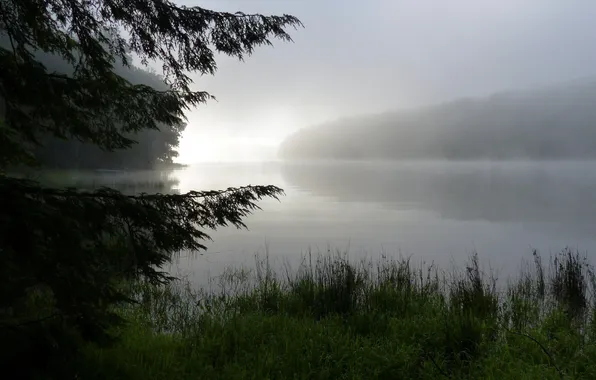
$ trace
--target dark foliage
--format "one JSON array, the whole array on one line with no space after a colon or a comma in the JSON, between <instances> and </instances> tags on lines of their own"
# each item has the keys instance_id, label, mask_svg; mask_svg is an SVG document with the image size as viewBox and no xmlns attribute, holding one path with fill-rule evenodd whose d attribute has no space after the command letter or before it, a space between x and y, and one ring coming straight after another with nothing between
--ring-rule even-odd
<instances>
[{"instance_id":1,"label":"dark foliage","mask_svg":"<svg viewBox=\"0 0 596 380\"><path fill-rule=\"evenodd\" d=\"M226 225L244 227L242 218L257 208L256 202L263 197L278 197L282 190L272 186L251 186L226 190L169 195L156 194L124 195L107 187L91 193L74 189L48 189L37 183L9 177L3 174L10 165L35 164L35 157L42 158L43 144L51 145L74 140L108 151L131 148L135 139L149 138L145 131L158 131L161 126L173 127L167 146L174 146L184 122L184 111L212 97L209 93L191 90L190 73L212 74L216 71L215 52L243 59L257 46L271 43L272 38L290 40L286 28L301 26L294 16L267 16L217 12L197 7L181 7L164 0L103 1L7 0L0 2L0 33L9 43L0 47L0 266L0 351L6 373L11 373L9 364L16 365L24 378L42 374L59 378L71 377L64 364L81 341L106 342L112 327L120 322L113 310L114 305L130 301L121 285L130 279L157 282L168 281L168 276L159 269L181 250L196 251L205 248L201 241L210 238L204 230ZM135 83L130 76L130 54L136 54L145 62L157 60L163 62L165 85ZM30 357L40 358L36 365L23 368L20 364ZM154 154L167 161L167 147Z\"/></svg>"},{"instance_id":2,"label":"dark foliage","mask_svg":"<svg viewBox=\"0 0 596 380\"><path fill-rule=\"evenodd\" d=\"M184 111L209 99L211 95L203 91L191 91L189 72L212 74L216 72L215 51L242 59L258 45L271 44L270 37L291 40L284 28L301 25L294 16L268 16L216 12L197 7L178 7L172 2L159 0L111 1L91 2L78 0L70 1L13 0L0 2L0 28L10 41L11 49L0 48L0 95L5 99L5 120L0 141L13 142L14 151L10 156L5 149L0 150L0 162L10 162L27 156L23 142L32 143L39 132L48 132L60 137L70 137L94 143L105 149L127 148L134 142L124 134L146 129L156 129L160 123L169 125L183 122ZM159 91L142 84L135 85L113 71L116 60L129 67L129 53L137 54L143 61L162 60L166 80L172 90ZM41 51L61 57L76 68L72 76L50 71L36 59L32 51ZM120 33L118 28L125 29L130 36L127 41ZM115 119L119 121L120 127L116 128Z\"/></svg>"},{"instance_id":3,"label":"dark foliage","mask_svg":"<svg viewBox=\"0 0 596 380\"><path fill-rule=\"evenodd\" d=\"M588 296L587 292L588 286L588 281L587 277L589 266L586 258L581 257L567 248L563 251L562 255L554 260L554 272L551 286L553 295L558 302L564 306L568 314L574 316L583 314L586 310L588 306Z\"/></svg>"},{"instance_id":4,"label":"dark foliage","mask_svg":"<svg viewBox=\"0 0 596 380\"><path fill-rule=\"evenodd\" d=\"M257 186L223 191L193 192L185 194L131 196L106 188L93 192L80 192L74 189L41 189L35 183L6 178L0 184L2 215L1 223L3 255L0 259L3 282L0 291L0 310L8 310L21 299L22 292L42 286L50 290L62 317L72 318L76 324L90 324L84 331L94 334L103 332L89 330L102 326L93 319L106 303L124 301L123 294L119 292L116 281L141 277L153 283L168 281L168 276L159 270L173 255L182 250L198 251L205 248L201 241L210 238L202 229L228 225L245 227L241 219L259 206L254 203L263 197L276 197L282 190L273 186Z\"/></svg>"},{"instance_id":5,"label":"dark foliage","mask_svg":"<svg viewBox=\"0 0 596 380\"><path fill-rule=\"evenodd\" d=\"M62 139L46 133L38 138L39 144L33 151L35 158L46 167L65 169L150 169L160 166L173 164L174 160L178 155L177 149L181 135L186 127L186 123L176 123L169 125L162 123L158 125L159 129L143 129L133 133L127 133L126 137L135 141L128 149L105 150L93 144L70 139ZM139 84L146 85L161 91L169 88L164 82L163 77L155 73L134 66L126 67L120 62L116 62L114 71L135 85ZM72 76L75 68L59 57L46 54L36 54L39 60L49 69Z\"/></svg>"}]
</instances>

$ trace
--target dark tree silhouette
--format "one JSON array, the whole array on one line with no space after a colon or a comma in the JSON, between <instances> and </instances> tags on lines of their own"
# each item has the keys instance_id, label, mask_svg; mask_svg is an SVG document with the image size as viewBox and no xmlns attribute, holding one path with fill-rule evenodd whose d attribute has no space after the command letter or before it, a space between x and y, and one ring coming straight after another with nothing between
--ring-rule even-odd
<instances>
[{"instance_id":1,"label":"dark tree silhouette","mask_svg":"<svg viewBox=\"0 0 596 380\"><path fill-rule=\"evenodd\" d=\"M50 138L81 141L107 151L131 148L138 133L149 130L156 131L162 126L183 126L185 111L211 98L209 93L191 90L190 73L215 74L217 52L244 59L259 45L270 45L273 38L289 41L288 28L302 26L296 17L218 12L198 7L182 7L165 0L2 0L0 4L0 32L9 43L0 47L0 276L0 356L7 363L23 363L23 356L39 357L41 361L27 370L37 369L46 374L49 369L38 367L44 363L62 369L72 358L66 354L68 343L79 339L101 341L118 318L111 307L116 303L129 301L120 286L123 281L142 278L157 283L169 280L159 268L181 249L198 250L203 248L202 240L210 238L204 230L226 225L243 226L242 218L257 208L256 202L263 197L278 197L282 190L273 186L259 186L177 195L150 195L126 196L110 188L88 193L70 189L47 189L36 183L9 177L6 169L15 165L35 164L35 150ZM130 54L136 54L143 62L158 61L163 63L165 87L159 88L132 82L117 70L118 65L130 68ZM73 68L71 73L51 69L39 57L44 54L65 62ZM175 130L166 145L176 143Z\"/></svg>"},{"instance_id":2,"label":"dark tree silhouette","mask_svg":"<svg viewBox=\"0 0 596 380\"><path fill-rule=\"evenodd\" d=\"M162 123L158 125L159 129L142 129L135 133L129 133L125 136L135 141L130 147L125 149L105 150L91 143L87 143L76 140L59 138L47 133L37 139L41 142L33 150L34 157L46 167L68 169L152 169L156 167L172 166L178 154L177 150L182 132L186 127L186 123L176 123L168 125ZM147 85L155 89L163 91L169 89L161 75L134 66L126 67L118 61L114 66L114 71L133 84ZM37 54L40 61L48 68L71 76L74 71L74 67L58 57L45 54Z\"/></svg>"}]
</instances>

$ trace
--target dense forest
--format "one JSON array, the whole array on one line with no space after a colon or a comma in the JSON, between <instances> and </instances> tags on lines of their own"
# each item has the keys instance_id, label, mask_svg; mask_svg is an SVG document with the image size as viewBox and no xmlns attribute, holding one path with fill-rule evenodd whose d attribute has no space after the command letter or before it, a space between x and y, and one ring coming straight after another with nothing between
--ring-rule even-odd
<instances>
[{"instance_id":1,"label":"dense forest","mask_svg":"<svg viewBox=\"0 0 596 380\"><path fill-rule=\"evenodd\" d=\"M158 123L159 129L143 129L136 132L127 133L126 137L136 142L128 149L115 149L111 150L103 149L94 144L71 138L67 135L57 136L53 133L38 133L36 137L38 143L33 146L32 152L36 159L46 167L66 169L151 169L157 166L169 166L174 164L174 160L178 155L177 149L181 133L186 129L186 122L168 124ZM165 91L169 89L168 85L164 82L163 76L150 69L146 69L132 65L127 66L118 58L114 64L113 72L134 85L145 85L160 91ZM47 71L72 76L75 70L74 66L58 55L42 51L38 51L33 54L39 62L44 65ZM0 41L1 46L9 47L10 42L4 36ZM132 62L132 57L128 52L127 57L128 62Z\"/></svg>"},{"instance_id":2,"label":"dense forest","mask_svg":"<svg viewBox=\"0 0 596 380\"><path fill-rule=\"evenodd\" d=\"M301 130L286 139L280 149L280 156L285 159L299 160L318 159L434 159L466 160L481 159L580 159L596 157L596 80L554 85L532 90L496 94L486 98L463 99L418 109L349 118Z\"/></svg>"}]
</instances>

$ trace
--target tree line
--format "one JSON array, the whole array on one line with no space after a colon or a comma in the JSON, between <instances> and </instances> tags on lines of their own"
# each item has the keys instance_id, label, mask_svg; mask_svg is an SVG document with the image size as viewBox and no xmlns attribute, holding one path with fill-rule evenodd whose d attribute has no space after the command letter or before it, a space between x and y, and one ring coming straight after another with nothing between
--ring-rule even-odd
<instances>
[{"instance_id":1,"label":"tree line","mask_svg":"<svg viewBox=\"0 0 596 380\"><path fill-rule=\"evenodd\" d=\"M171 166L178 155L177 150L181 136L187 125L185 122L159 123L157 129L142 129L125 135L135 142L127 149L120 149L108 150L91 143L77 139L71 139L66 136L57 136L53 133L43 132L36 136L36 143L32 147L32 153L38 162L49 168L73 169L151 169L160 166ZM117 59L112 71L134 85L145 85L160 91L166 91L170 89L164 81L164 77L154 70L141 67L131 64L125 65L121 59ZM75 66L58 55L42 51L33 51L34 58L45 67L48 71L72 77L75 71ZM6 35L0 35L0 45L10 50L10 41ZM129 51L125 60L131 63L133 59Z\"/></svg>"},{"instance_id":2,"label":"tree line","mask_svg":"<svg viewBox=\"0 0 596 380\"><path fill-rule=\"evenodd\" d=\"M554 85L532 90L497 94L484 98L463 99L418 109L347 118L301 130L285 140L279 153L286 159L371 159L394 160L421 159L473 160L480 159L504 160L511 159L596 159L596 107L596 81L586 81Z\"/></svg>"}]
</instances>

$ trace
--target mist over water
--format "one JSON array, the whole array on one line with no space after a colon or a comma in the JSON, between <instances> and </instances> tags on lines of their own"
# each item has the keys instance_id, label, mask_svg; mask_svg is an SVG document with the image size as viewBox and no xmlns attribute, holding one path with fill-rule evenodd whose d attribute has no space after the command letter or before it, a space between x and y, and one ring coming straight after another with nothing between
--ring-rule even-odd
<instances>
[{"instance_id":1,"label":"mist over water","mask_svg":"<svg viewBox=\"0 0 596 380\"><path fill-rule=\"evenodd\" d=\"M215 77L196 78L199 86L218 96L218 102L188 113L189 124L181 139L178 161L193 165L174 174L179 192L256 184L276 184L287 192L280 202L265 199L261 210L247 218L248 232L225 227L214 233L204 255L179 261L178 269L197 274L217 274L226 267L254 263L254 253L269 254L271 259L297 264L304 252L348 251L353 259L377 255L413 255L413 260L460 265L476 250L485 264L512 275L522 258L530 259L533 248L547 256L566 247L596 253L596 136L594 127L596 118L596 45L592 40L594 4L588 2L544 0L487 2L426 0L411 2L374 1L369 3L330 0L325 2L261 1L242 2L243 12L295 13L307 26L293 35L294 43L257 52L242 65L224 58ZM222 10L237 11L237 1L205 1ZM283 162L257 163L280 158ZM228 163L193 164L207 161ZM178 0L190 6L192 0Z\"/></svg>"},{"instance_id":2,"label":"mist over water","mask_svg":"<svg viewBox=\"0 0 596 380\"><path fill-rule=\"evenodd\" d=\"M250 184L272 184L283 188L287 194L278 201L267 198L259 203L262 209L246 218L247 230L225 227L211 233L212 241L207 242L208 251L197 253L183 252L169 270L202 285L232 267L245 266L254 269L255 255L268 256L274 267L281 269L285 265L296 268L306 253L348 253L351 260L374 259L380 256L411 256L414 263L432 262L445 269L455 264L459 269L473 251L478 251L481 262L504 278L517 274L521 260L531 260L532 249L537 249L545 256L557 253L566 247L583 251L593 260L596 249L596 165L593 161L481 161L451 162L445 161L361 162L318 161L314 162L220 163L200 164L172 171L106 172L69 172L58 177L61 183L86 188L111 186L127 193L152 192L185 192L198 189L222 189Z\"/></svg>"},{"instance_id":3,"label":"mist over water","mask_svg":"<svg viewBox=\"0 0 596 380\"><path fill-rule=\"evenodd\" d=\"M274 265L298 265L303 254L311 250L315 253L333 251L348 252L351 259L374 258L382 254L411 256L414 263L433 262L442 267L463 263L473 251L477 251L483 263L503 276L514 275L522 259L531 259L532 249L538 249L545 257L567 247L587 251L589 258L596 250L596 165L590 161L542 162L472 162L412 161L408 162L341 162L213 164L196 165L174 173L180 191L254 184L271 184L283 187L287 194L280 201L268 200L261 202L262 209L246 219L249 231L224 228L212 233L214 241L207 244L208 250L201 255L183 255L172 270L179 274L188 274L198 282L221 273L226 267L244 265L253 267L256 254L269 256Z\"/></svg>"},{"instance_id":4,"label":"mist over water","mask_svg":"<svg viewBox=\"0 0 596 380\"><path fill-rule=\"evenodd\" d=\"M255 253L269 254L271 259L296 265L305 252L348 251L353 259L383 254L408 256L447 267L453 261L460 265L475 250L484 262L507 273L517 270L521 258L530 258L533 247L548 255L568 246L596 254L596 214L596 46L593 42L595 4L584 1L541 0L488 2L423 0L410 2L306 1L257 1L206 0L200 3L221 11L297 15L306 27L291 33L294 44L276 44L274 49L258 49L244 62L221 55L216 76L193 75L193 89L210 92L219 100L186 112L187 126L172 134L146 133L135 149L111 154L76 143L55 141L44 158L60 168L98 168L136 170L150 167L165 157L191 166L171 172L135 172L76 175L66 181L78 187L108 185L129 193L223 189L252 184L277 185L287 192L280 202L267 199L258 204L263 208L247 218L248 231L226 227L212 233L213 240L202 255L183 253L173 270L201 279L206 272L216 275L228 266L253 265ZM155 83L156 75L136 69L126 74L133 83ZM60 67L64 62L43 58L47 67ZM176 0L177 5L197 6L194 0ZM161 65L153 61L149 68L161 73Z\"/></svg>"}]
</instances>

